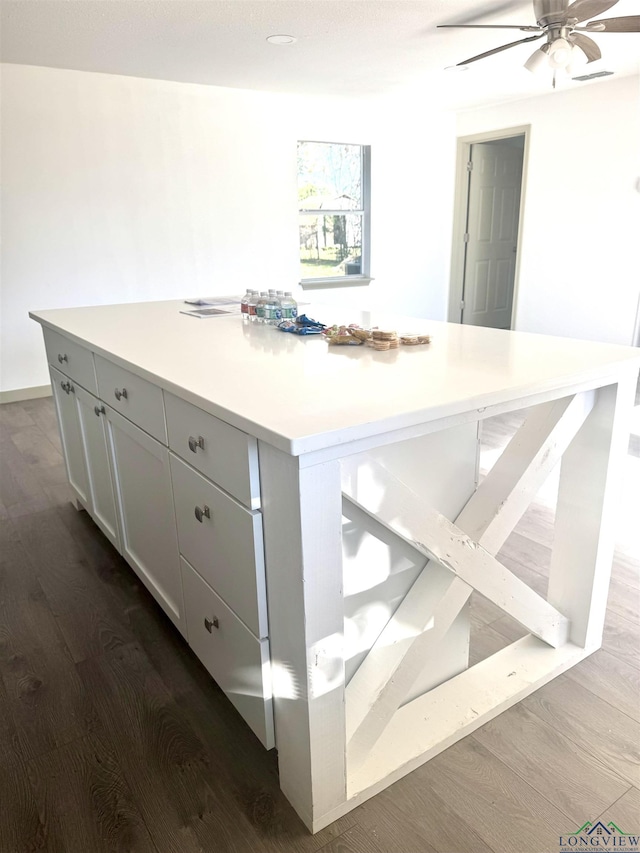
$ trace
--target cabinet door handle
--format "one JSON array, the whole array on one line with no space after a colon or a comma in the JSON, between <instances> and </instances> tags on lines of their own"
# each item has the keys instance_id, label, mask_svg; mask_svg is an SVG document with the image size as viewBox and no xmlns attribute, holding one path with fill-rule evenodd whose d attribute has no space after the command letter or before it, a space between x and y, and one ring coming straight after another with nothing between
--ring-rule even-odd
<instances>
[{"instance_id":1,"label":"cabinet door handle","mask_svg":"<svg viewBox=\"0 0 640 853\"><path fill-rule=\"evenodd\" d=\"M192 437L194 436L189 436L188 442L189 448L192 452L196 453L199 448L204 449L205 444L205 440L203 436L198 436L198 438Z\"/></svg>"},{"instance_id":2,"label":"cabinet door handle","mask_svg":"<svg viewBox=\"0 0 640 853\"><path fill-rule=\"evenodd\" d=\"M104 405L99 406L97 405L95 406L94 407L94 411L96 415L96 416L100 416L100 414L105 414L105 409Z\"/></svg>"},{"instance_id":3,"label":"cabinet door handle","mask_svg":"<svg viewBox=\"0 0 640 853\"><path fill-rule=\"evenodd\" d=\"M203 521L203 517L211 518L210 509L206 504L203 508L196 506L194 512L196 518L201 524Z\"/></svg>"},{"instance_id":4,"label":"cabinet door handle","mask_svg":"<svg viewBox=\"0 0 640 853\"><path fill-rule=\"evenodd\" d=\"M213 620L211 620L206 617L204 619L204 623L206 630L210 633L212 633L212 629L214 626L217 630L219 627L219 622L218 618L214 614Z\"/></svg>"},{"instance_id":5,"label":"cabinet door handle","mask_svg":"<svg viewBox=\"0 0 640 853\"><path fill-rule=\"evenodd\" d=\"M68 362L68 357L66 353L64 354L58 354L57 358L60 364L63 364L64 362Z\"/></svg>"},{"instance_id":6,"label":"cabinet door handle","mask_svg":"<svg viewBox=\"0 0 640 853\"><path fill-rule=\"evenodd\" d=\"M68 396L69 393L74 393L75 390L73 385L70 382L66 381L61 381L61 387L65 392Z\"/></svg>"},{"instance_id":7,"label":"cabinet door handle","mask_svg":"<svg viewBox=\"0 0 640 853\"><path fill-rule=\"evenodd\" d=\"M118 401L122 398L127 399L128 397L128 393L126 388L121 389L120 391L117 387L114 392L115 397Z\"/></svg>"}]
</instances>

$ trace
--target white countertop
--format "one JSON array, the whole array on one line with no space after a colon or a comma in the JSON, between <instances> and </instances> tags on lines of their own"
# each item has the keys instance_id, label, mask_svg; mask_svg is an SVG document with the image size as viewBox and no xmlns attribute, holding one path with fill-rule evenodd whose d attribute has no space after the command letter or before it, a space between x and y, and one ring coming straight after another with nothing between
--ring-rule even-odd
<instances>
[{"instance_id":1,"label":"white countertop","mask_svg":"<svg viewBox=\"0 0 640 853\"><path fill-rule=\"evenodd\" d=\"M319 336L299 337L266 325L248 324L238 315L198 319L179 313L186 307L182 300L40 311L29 313L33 319L64 334L245 431L295 455L449 416L575 385L602 385L605 378L640 369L640 349L440 322L351 311L339 317L340 310L327 306L309 308L307 314L325 323L346 322L432 334L432 344L380 352L367 347L331 347Z\"/></svg>"}]
</instances>

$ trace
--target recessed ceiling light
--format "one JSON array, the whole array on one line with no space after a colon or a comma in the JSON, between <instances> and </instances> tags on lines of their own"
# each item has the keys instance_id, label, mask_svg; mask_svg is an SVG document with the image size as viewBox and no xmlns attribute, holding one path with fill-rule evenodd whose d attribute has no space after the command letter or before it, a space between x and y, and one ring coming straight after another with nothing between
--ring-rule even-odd
<instances>
[{"instance_id":1,"label":"recessed ceiling light","mask_svg":"<svg viewBox=\"0 0 640 853\"><path fill-rule=\"evenodd\" d=\"M464 72L469 70L469 65L460 64L447 66L443 69L448 72Z\"/></svg>"},{"instance_id":2,"label":"recessed ceiling light","mask_svg":"<svg viewBox=\"0 0 640 853\"><path fill-rule=\"evenodd\" d=\"M287 45L295 43L297 41L296 37L289 35L279 34L275 34L277 35L272 35L266 38L266 41L271 44L280 45Z\"/></svg>"}]
</instances>

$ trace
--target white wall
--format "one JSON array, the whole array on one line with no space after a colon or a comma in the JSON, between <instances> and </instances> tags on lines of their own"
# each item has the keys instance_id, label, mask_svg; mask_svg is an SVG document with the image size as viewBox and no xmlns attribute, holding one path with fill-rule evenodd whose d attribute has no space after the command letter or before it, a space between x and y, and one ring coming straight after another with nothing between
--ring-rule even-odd
<instances>
[{"instance_id":1,"label":"white wall","mask_svg":"<svg viewBox=\"0 0 640 853\"><path fill-rule=\"evenodd\" d=\"M40 328L26 316L33 309L244 292L246 285L295 290L298 279L297 246L296 140L304 138L372 144L373 166L372 272L376 280L369 288L349 289L332 298L391 301L393 308L444 319L449 270L451 209L455 149L453 116L417 111L394 99L358 102L289 96L45 68L6 65L2 67L2 243L2 335L0 391L44 385L48 381Z\"/></svg>"},{"instance_id":2,"label":"white wall","mask_svg":"<svg viewBox=\"0 0 640 853\"><path fill-rule=\"evenodd\" d=\"M640 176L640 78L631 76L490 108L459 113L456 132L461 136L527 124L531 125L530 150L520 248L521 258L515 329L625 344L632 344L640 286L640 266L637 255L640 238L640 194L635 186Z\"/></svg>"}]
</instances>

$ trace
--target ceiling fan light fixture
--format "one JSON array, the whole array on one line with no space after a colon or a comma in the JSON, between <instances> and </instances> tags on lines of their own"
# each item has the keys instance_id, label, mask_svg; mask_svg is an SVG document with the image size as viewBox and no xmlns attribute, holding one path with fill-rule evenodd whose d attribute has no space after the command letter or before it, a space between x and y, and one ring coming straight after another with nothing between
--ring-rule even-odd
<instances>
[{"instance_id":1,"label":"ceiling fan light fixture","mask_svg":"<svg viewBox=\"0 0 640 853\"><path fill-rule=\"evenodd\" d=\"M588 58L584 51L577 45L574 45L573 48L570 61L566 68L568 74L572 77L583 69L588 64Z\"/></svg>"},{"instance_id":2,"label":"ceiling fan light fixture","mask_svg":"<svg viewBox=\"0 0 640 853\"><path fill-rule=\"evenodd\" d=\"M573 45L563 37L558 37L549 45L548 56L548 62L552 69L566 69L570 64L572 59Z\"/></svg>"},{"instance_id":3,"label":"ceiling fan light fixture","mask_svg":"<svg viewBox=\"0 0 640 853\"><path fill-rule=\"evenodd\" d=\"M549 44L546 44L535 50L524 65L527 70L534 74L547 69L549 65L548 53L549 49Z\"/></svg>"}]
</instances>

